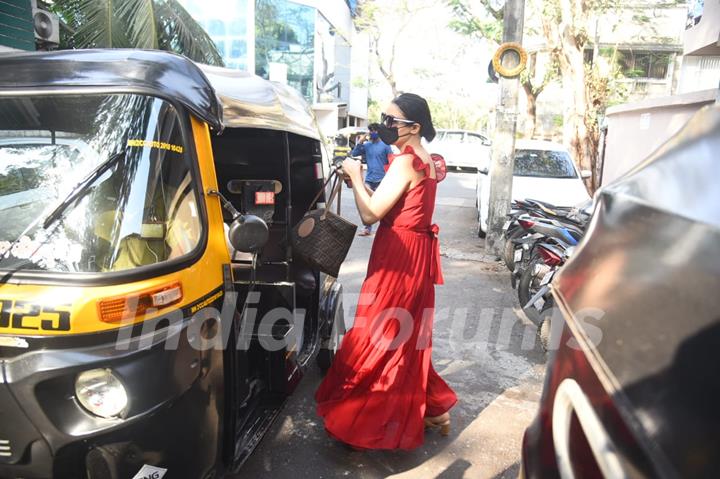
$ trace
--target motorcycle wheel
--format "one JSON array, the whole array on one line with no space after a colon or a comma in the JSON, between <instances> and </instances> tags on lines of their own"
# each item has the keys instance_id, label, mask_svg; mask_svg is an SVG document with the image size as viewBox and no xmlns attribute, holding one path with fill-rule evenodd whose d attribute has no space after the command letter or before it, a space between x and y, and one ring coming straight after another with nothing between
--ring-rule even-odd
<instances>
[{"instance_id":1,"label":"motorcycle wheel","mask_svg":"<svg viewBox=\"0 0 720 479\"><path fill-rule=\"evenodd\" d=\"M485 238L486 236L486 232L482 230L481 223L481 218L479 209L479 205L476 209L477 213L476 232L478 238Z\"/></svg>"},{"instance_id":2,"label":"motorcycle wheel","mask_svg":"<svg viewBox=\"0 0 720 479\"><path fill-rule=\"evenodd\" d=\"M512 240L517 238L522 237L525 232L522 228L518 228L508 233L505 237L505 241L503 253L503 259L505 263L507 268L512 272L515 268L515 261L514 257L515 245Z\"/></svg>"},{"instance_id":3,"label":"motorcycle wheel","mask_svg":"<svg viewBox=\"0 0 720 479\"><path fill-rule=\"evenodd\" d=\"M530 262L527 268L523 271L518 284L518 297L521 307L530 321L539 326L540 326L542 319L541 311L532 305L526 308L525 306L535 294L539 291L540 287L539 283L542 279L542 272L536 272L536 266L540 265L545 266L540 260L535 259Z\"/></svg>"},{"instance_id":4,"label":"motorcycle wheel","mask_svg":"<svg viewBox=\"0 0 720 479\"><path fill-rule=\"evenodd\" d=\"M552 310L554 306L554 300L551 296L543 306L541 313L540 311L541 320L540 325L537 330L538 340L544 352L549 352L551 336L552 326Z\"/></svg>"}]
</instances>

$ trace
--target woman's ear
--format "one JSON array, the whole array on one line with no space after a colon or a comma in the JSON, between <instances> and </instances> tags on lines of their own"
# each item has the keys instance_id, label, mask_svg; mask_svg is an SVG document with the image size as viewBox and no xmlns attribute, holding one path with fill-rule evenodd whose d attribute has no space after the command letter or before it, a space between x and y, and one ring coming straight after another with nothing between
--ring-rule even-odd
<instances>
[{"instance_id":1,"label":"woman's ear","mask_svg":"<svg viewBox=\"0 0 720 479\"><path fill-rule=\"evenodd\" d=\"M417 123L411 125L411 133L414 135L420 135L421 129L421 125Z\"/></svg>"}]
</instances>

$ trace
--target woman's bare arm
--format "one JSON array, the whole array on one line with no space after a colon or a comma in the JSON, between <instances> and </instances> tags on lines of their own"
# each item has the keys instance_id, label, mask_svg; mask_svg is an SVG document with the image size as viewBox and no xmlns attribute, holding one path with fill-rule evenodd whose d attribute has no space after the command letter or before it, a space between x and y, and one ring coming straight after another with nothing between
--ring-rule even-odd
<instances>
[{"instance_id":1,"label":"woman's bare arm","mask_svg":"<svg viewBox=\"0 0 720 479\"><path fill-rule=\"evenodd\" d=\"M374 224L384 217L407 190L413 179L412 155L403 155L396 157L379 186L371 196L362 182L362 174L357 164L348 163L355 160L347 160L343 164L343 169L351 178L353 185L353 191L362 222L367 225Z\"/></svg>"}]
</instances>

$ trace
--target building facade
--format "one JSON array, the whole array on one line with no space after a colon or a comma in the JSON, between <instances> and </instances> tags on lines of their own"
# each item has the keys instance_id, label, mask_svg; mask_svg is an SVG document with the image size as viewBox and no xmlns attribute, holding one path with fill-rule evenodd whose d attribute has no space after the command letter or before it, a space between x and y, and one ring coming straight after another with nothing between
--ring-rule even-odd
<instances>
[{"instance_id":1,"label":"building facade","mask_svg":"<svg viewBox=\"0 0 720 479\"><path fill-rule=\"evenodd\" d=\"M367 123L367 92L368 66L367 39L355 31L352 20L356 2L340 0L215 0L209 9L207 0L181 0L182 5L208 33L215 43L227 67L252 72L264 78L285 83L296 89L312 104L322 131L329 136L342 127L362 125Z\"/></svg>"},{"instance_id":2,"label":"building facade","mask_svg":"<svg viewBox=\"0 0 720 479\"><path fill-rule=\"evenodd\" d=\"M0 52L13 51L51 50L57 48L60 40L60 24L58 16L47 9L47 3L36 0L0 0Z\"/></svg>"},{"instance_id":3,"label":"building facade","mask_svg":"<svg viewBox=\"0 0 720 479\"><path fill-rule=\"evenodd\" d=\"M608 184L628 171L675 135L700 108L720 101L720 3L716 0L711 1L693 0L688 4L683 42L683 55L677 90L673 95L620 105L608 109L606 115L605 148L602 160L602 184Z\"/></svg>"},{"instance_id":4,"label":"building facade","mask_svg":"<svg viewBox=\"0 0 720 479\"><path fill-rule=\"evenodd\" d=\"M634 101L675 94L678 89L680 68L683 63L683 35L687 5L656 0L642 0L635 2L622 2L614 8L591 17L586 27L589 40L584 51L586 64L597 65L601 74L616 78L618 93L623 95L624 101ZM550 83L538 98L536 137L560 140L564 101L569 99L559 82ZM540 84L546 72L541 66L551 64L551 55L541 34L530 35L523 39L523 46L529 51L538 53L534 84ZM526 25L537 31L542 31L534 12L526 12ZM521 109L525 106L523 96L521 100ZM522 120L519 129L523 129Z\"/></svg>"},{"instance_id":5,"label":"building facade","mask_svg":"<svg viewBox=\"0 0 720 479\"><path fill-rule=\"evenodd\" d=\"M3 0L0 4L0 52L4 51L19 50L36 50L33 23L32 7L29 0Z\"/></svg>"},{"instance_id":6,"label":"building facade","mask_svg":"<svg viewBox=\"0 0 720 479\"><path fill-rule=\"evenodd\" d=\"M720 3L716 0L691 0L688 7L686 27L684 35L684 55L680 78L679 93L685 93L717 88L720 80Z\"/></svg>"}]
</instances>

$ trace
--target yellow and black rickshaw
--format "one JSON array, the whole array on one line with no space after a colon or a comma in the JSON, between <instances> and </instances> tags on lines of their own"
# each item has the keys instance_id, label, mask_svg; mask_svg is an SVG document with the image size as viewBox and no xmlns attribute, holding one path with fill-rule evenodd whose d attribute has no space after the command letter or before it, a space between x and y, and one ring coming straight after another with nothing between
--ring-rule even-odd
<instances>
[{"instance_id":1,"label":"yellow and black rickshaw","mask_svg":"<svg viewBox=\"0 0 720 479\"><path fill-rule=\"evenodd\" d=\"M368 131L367 127L346 127L337 131L337 132L334 138L333 157L347 157L361 139L367 135Z\"/></svg>"},{"instance_id":2,"label":"yellow and black rickshaw","mask_svg":"<svg viewBox=\"0 0 720 479\"><path fill-rule=\"evenodd\" d=\"M211 478L240 468L314 358L322 368L329 367L344 322L340 284L293 255L290 231L311 205L331 169L307 102L291 89L244 73L197 65L182 57L162 52L119 50L2 54L0 65L0 478Z\"/></svg>"}]
</instances>

